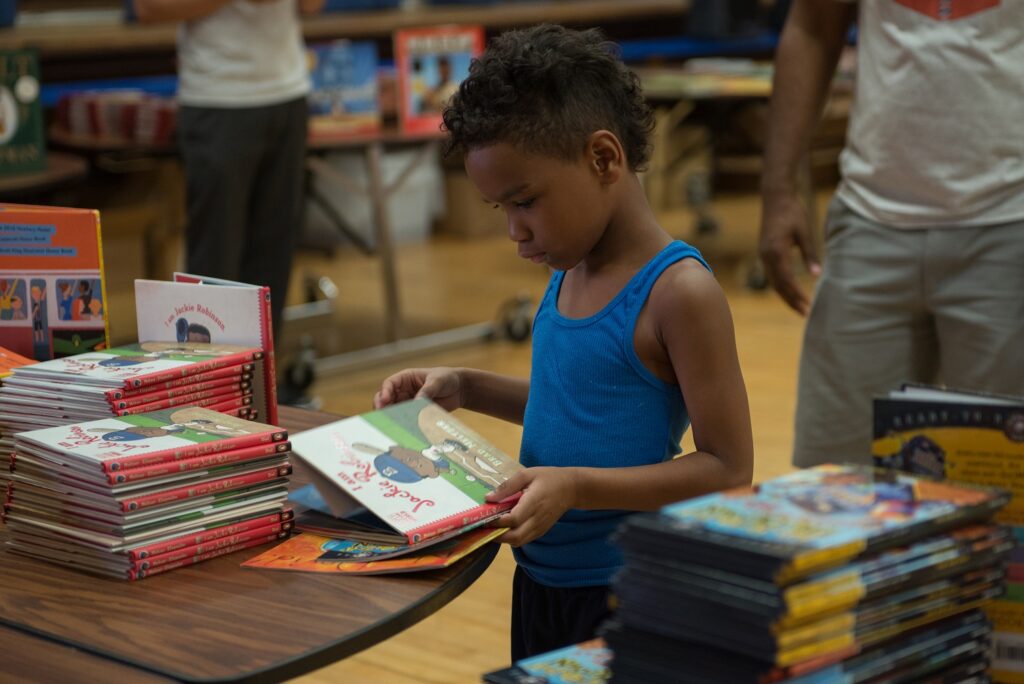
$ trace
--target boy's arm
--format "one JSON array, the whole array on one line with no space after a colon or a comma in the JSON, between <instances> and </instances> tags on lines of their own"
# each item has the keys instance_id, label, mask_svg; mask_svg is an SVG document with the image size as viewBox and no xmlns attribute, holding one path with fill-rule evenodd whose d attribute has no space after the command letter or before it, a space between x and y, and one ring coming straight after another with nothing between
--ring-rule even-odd
<instances>
[{"instance_id":1,"label":"boy's arm","mask_svg":"<svg viewBox=\"0 0 1024 684\"><path fill-rule=\"evenodd\" d=\"M791 308L806 316L809 308L809 299L796 280L792 266L792 249L796 247L809 270L816 275L821 270L808 230L807 211L798 195L798 168L806 153L811 135L821 115L843 45L856 12L856 3L833 0L796 0L789 12L776 54L762 178L762 215L760 251L767 275L778 293Z\"/></svg>"},{"instance_id":2,"label":"boy's arm","mask_svg":"<svg viewBox=\"0 0 1024 684\"><path fill-rule=\"evenodd\" d=\"M510 527L501 540L517 546L544 534L568 508L594 509L653 510L672 502L751 482L753 469L753 445L747 397L736 350L733 326L725 295L709 272L693 262L681 268L670 269L655 287L663 294L649 299L650 312L656 320L661 339L671 361L691 419L696 451L679 458L653 465L619 468L530 468L518 473L488 496L489 500L501 500L520 490L525 490L516 508L493 523L494 527Z\"/></svg>"},{"instance_id":3,"label":"boy's arm","mask_svg":"<svg viewBox=\"0 0 1024 684\"><path fill-rule=\"evenodd\" d=\"M464 397L464 408L482 413L520 425L523 425L526 404L529 391L529 380L475 369L460 369L466 386Z\"/></svg>"},{"instance_id":4,"label":"boy's arm","mask_svg":"<svg viewBox=\"0 0 1024 684\"><path fill-rule=\"evenodd\" d=\"M434 367L405 369L386 378L374 398L374 407L378 409L400 402L421 397L430 399L448 411L464 408L522 425L530 381L474 369L462 368Z\"/></svg>"}]
</instances>

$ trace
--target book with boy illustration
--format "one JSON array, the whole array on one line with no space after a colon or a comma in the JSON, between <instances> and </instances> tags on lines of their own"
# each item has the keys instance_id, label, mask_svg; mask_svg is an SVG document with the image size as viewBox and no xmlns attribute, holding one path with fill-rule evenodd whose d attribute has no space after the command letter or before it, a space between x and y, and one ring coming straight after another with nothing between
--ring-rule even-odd
<instances>
[{"instance_id":1,"label":"book with boy illustration","mask_svg":"<svg viewBox=\"0 0 1024 684\"><path fill-rule=\"evenodd\" d=\"M1002 489L931 480L903 473L859 466L826 465L785 475L754 487L713 494L666 506L657 514L632 516L615 536L625 555L625 566L612 583L618 610L605 635L616 654L613 671L667 670L685 665L691 681L758 681L762 680L827 681L816 676L857 667L876 668L900 649L922 652L916 636L989 604L1005 591L1005 563L1014 546L1010 531L989 521L1009 498ZM984 667L984 652L974 640L964 660L950 660L941 667ZM949 642L935 636L929 644ZM670 650L651 649L660 642ZM871 651L877 655L854 662Z\"/></svg>"},{"instance_id":2,"label":"book with boy illustration","mask_svg":"<svg viewBox=\"0 0 1024 684\"><path fill-rule=\"evenodd\" d=\"M292 440L297 467L308 473L322 504L315 503L315 497L305 497L305 504L321 508L312 520L324 536L398 545L415 545L437 537L460 532L496 517L513 506L515 501L487 503L484 496L521 468L518 463L443 409L426 399L416 399L305 431ZM309 512L300 515L300 522L309 520Z\"/></svg>"},{"instance_id":3,"label":"book with boy illustration","mask_svg":"<svg viewBox=\"0 0 1024 684\"><path fill-rule=\"evenodd\" d=\"M996 517L997 521L1010 526L1017 540L1024 539L1024 405L1024 398L916 384L905 384L900 388L873 400L873 453L875 465L966 482L1005 487L1013 494L1011 501ZM993 673L1000 681L1024 681L1024 553L1013 551L1007 570L1007 589L1004 597L985 608L994 624Z\"/></svg>"},{"instance_id":4,"label":"book with boy illustration","mask_svg":"<svg viewBox=\"0 0 1024 684\"><path fill-rule=\"evenodd\" d=\"M38 360L44 360L103 349L108 346L106 298L104 283L99 213L94 210L8 204L0 204L0 232L4 233L0 251L0 345L20 355Z\"/></svg>"},{"instance_id":5,"label":"book with boy illustration","mask_svg":"<svg viewBox=\"0 0 1024 684\"><path fill-rule=\"evenodd\" d=\"M271 295L269 287L254 285L184 273L175 273L173 282L136 279L135 287L138 339L156 342L175 342L181 344L195 342L259 348L263 353L262 372L253 378L252 393L259 416L271 423L277 422L276 370L271 312Z\"/></svg>"},{"instance_id":6,"label":"book with boy illustration","mask_svg":"<svg viewBox=\"0 0 1024 684\"><path fill-rule=\"evenodd\" d=\"M288 459L290 445L285 430L198 407L184 407L119 418L111 418L17 433L10 461L4 516L10 532L10 550L102 574L134 579L285 537L291 528L291 513L284 510L291 464Z\"/></svg>"},{"instance_id":7,"label":"book with boy illustration","mask_svg":"<svg viewBox=\"0 0 1024 684\"><path fill-rule=\"evenodd\" d=\"M259 375L262 362L262 351L256 348L198 343L178 344L145 342L15 368L0 387L0 448L8 453L13 446L12 433L118 416L136 415L159 410L193 407L203 407L242 418L256 419L259 414L252 392L253 378Z\"/></svg>"},{"instance_id":8,"label":"book with boy illustration","mask_svg":"<svg viewBox=\"0 0 1024 684\"><path fill-rule=\"evenodd\" d=\"M484 51L485 37L483 27L476 25L438 25L438 26L401 29L394 33L394 50L398 81L400 126L405 133L437 133L440 129L443 108L468 74L470 62Z\"/></svg>"},{"instance_id":9,"label":"book with boy illustration","mask_svg":"<svg viewBox=\"0 0 1024 684\"><path fill-rule=\"evenodd\" d=\"M609 664L614 656L602 638L595 638L587 641L523 659L506 668L487 673L483 677L483 681L488 684L603 684L611 679Z\"/></svg>"},{"instance_id":10,"label":"book with boy illustration","mask_svg":"<svg viewBox=\"0 0 1024 684\"><path fill-rule=\"evenodd\" d=\"M309 96L310 117L309 132L311 141L318 142L378 132L382 123L378 98L378 57L376 43L369 41L336 40L328 43L311 45L308 49L312 90Z\"/></svg>"}]
</instances>

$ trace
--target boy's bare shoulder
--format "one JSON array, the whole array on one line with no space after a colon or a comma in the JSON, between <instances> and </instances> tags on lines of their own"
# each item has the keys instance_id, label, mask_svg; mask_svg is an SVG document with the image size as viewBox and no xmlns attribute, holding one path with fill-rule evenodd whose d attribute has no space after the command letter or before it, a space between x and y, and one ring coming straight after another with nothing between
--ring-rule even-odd
<instances>
[{"instance_id":1,"label":"boy's bare shoulder","mask_svg":"<svg viewBox=\"0 0 1024 684\"><path fill-rule=\"evenodd\" d=\"M687 258L668 266L655 283L650 296L650 301L656 310L661 309L677 314L682 310L689 312L698 312L716 308L725 302L724 292L712 273L695 258Z\"/></svg>"}]
</instances>

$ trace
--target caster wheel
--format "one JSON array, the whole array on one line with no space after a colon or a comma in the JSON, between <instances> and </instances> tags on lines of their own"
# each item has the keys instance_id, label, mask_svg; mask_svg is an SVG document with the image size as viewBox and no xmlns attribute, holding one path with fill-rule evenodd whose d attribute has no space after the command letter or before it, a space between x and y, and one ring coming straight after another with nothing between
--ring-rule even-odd
<instances>
[{"instance_id":1,"label":"caster wheel","mask_svg":"<svg viewBox=\"0 0 1024 684\"><path fill-rule=\"evenodd\" d=\"M518 298L505 304L500 313L500 326L502 333L506 338L516 342L524 342L529 338L532 331L532 323L533 315L532 304L528 298Z\"/></svg>"}]
</instances>

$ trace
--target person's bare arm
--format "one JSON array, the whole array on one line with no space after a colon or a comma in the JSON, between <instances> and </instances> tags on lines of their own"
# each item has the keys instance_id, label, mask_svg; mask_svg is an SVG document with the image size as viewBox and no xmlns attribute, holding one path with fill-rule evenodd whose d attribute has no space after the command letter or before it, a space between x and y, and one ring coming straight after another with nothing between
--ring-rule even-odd
<instances>
[{"instance_id":1,"label":"person's bare arm","mask_svg":"<svg viewBox=\"0 0 1024 684\"><path fill-rule=\"evenodd\" d=\"M461 368L435 367L406 369L386 378L374 398L374 407L379 408L418 397L430 398L447 411L464 408L522 425L530 381L475 369Z\"/></svg>"},{"instance_id":2,"label":"person's bare arm","mask_svg":"<svg viewBox=\"0 0 1024 684\"><path fill-rule=\"evenodd\" d=\"M807 151L811 134L819 121L841 51L856 11L856 4L829 0L795 0L791 7L776 53L762 182L762 214L760 253L769 279L779 294L790 307L805 316L809 308L809 299L796 280L792 265L792 249L796 246L805 265L816 275L821 271L808 229L807 210L800 201L798 189L799 166Z\"/></svg>"},{"instance_id":3,"label":"person's bare arm","mask_svg":"<svg viewBox=\"0 0 1024 684\"><path fill-rule=\"evenodd\" d=\"M133 0L134 9L139 22L155 22L188 21L205 17L215 12L234 0Z\"/></svg>"},{"instance_id":4,"label":"person's bare arm","mask_svg":"<svg viewBox=\"0 0 1024 684\"><path fill-rule=\"evenodd\" d=\"M510 528L501 541L520 546L542 535L569 508L591 509L654 510L672 502L752 482L753 448L748 401L737 355L731 315L723 292L712 276L700 265L690 264L666 273L672 282L657 284L667 295L650 300L650 307L685 399L691 420L696 451L679 458L653 465L619 468L573 468L539 467L522 470L488 496L490 501L501 500L523 489L523 495L514 509L494 522L493 526Z\"/></svg>"}]
</instances>

